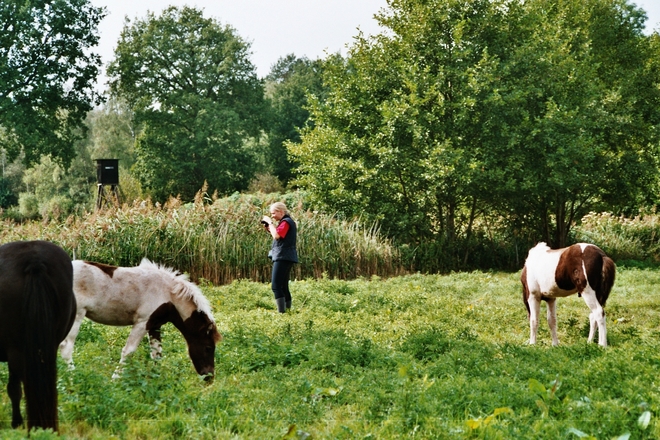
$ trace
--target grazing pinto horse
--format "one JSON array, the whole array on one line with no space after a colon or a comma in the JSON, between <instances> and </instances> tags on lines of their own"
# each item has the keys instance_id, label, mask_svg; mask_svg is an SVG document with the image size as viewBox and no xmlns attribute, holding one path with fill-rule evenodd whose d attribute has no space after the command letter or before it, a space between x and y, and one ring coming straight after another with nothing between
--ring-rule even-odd
<instances>
[{"instance_id":1,"label":"grazing pinto horse","mask_svg":"<svg viewBox=\"0 0 660 440\"><path fill-rule=\"evenodd\" d=\"M594 245L581 243L553 251L544 243L539 243L530 250L521 275L521 280L523 287L523 300L527 309L530 323L530 344L534 344L536 340L541 299L547 302L547 318L552 337L553 346L558 345L555 300L559 297L565 297L577 293L584 298L591 311L589 316L590 322L589 342L593 341L597 324L600 346L607 346L606 324L604 308L615 279L615 264L601 249Z\"/></svg>"},{"instance_id":2,"label":"grazing pinto horse","mask_svg":"<svg viewBox=\"0 0 660 440\"><path fill-rule=\"evenodd\" d=\"M119 326L131 325L132 329L121 354L120 364L124 363L127 356L134 352L145 335L149 334L151 346L151 357L155 359L162 355L160 327L169 321L181 332L187 343L189 355L197 372L208 380L213 377L215 345L222 338L217 330L209 304L199 288L185 276L172 269L160 266L144 258L137 267L119 267L78 260L73 260L74 278L74 290L78 304L76 319L69 334L60 346L62 356L72 366L72 356L74 343L84 316L100 324ZM119 376L115 371L114 378Z\"/></svg>"},{"instance_id":3,"label":"grazing pinto horse","mask_svg":"<svg viewBox=\"0 0 660 440\"><path fill-rule=\"evenodd\" d=\"M22 395L21 382L25 393L28 432L33 426L58 431L57 392L57 348L70 329L76 313L76 304L72 288L73 276L70 258L64 250L54 244L43 241L18 241L0 246L0 361L8 363L9 374L7 388L12 405L12 429L24 424L19 407Z\"/></svg>"}]
</instances>

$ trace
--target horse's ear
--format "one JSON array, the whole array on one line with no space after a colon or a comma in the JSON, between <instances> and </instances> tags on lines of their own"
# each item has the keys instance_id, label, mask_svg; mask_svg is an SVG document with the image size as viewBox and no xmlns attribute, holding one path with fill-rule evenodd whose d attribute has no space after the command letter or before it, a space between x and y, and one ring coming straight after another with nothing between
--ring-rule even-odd
<instances>
[{"instance_id":1,"label":"horse's ear","mask_svg":"<svg viewBox=\"0 0 660 440\"><path fill-rule=\"evenodd\" d=\"M214 342L217 343L221 340L222 340L222 336L218 331L216 325L212 321L209 326L207 332L209 334L213 335Z\"/></svg>"}]
</instances>

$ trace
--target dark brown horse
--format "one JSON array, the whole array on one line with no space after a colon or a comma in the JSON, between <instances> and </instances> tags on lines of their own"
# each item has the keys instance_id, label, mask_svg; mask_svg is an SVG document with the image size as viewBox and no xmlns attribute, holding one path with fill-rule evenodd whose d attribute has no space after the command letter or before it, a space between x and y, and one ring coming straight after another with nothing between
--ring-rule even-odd
<instances>
[{"instance_id":1,"label":"dark brown horse","mask_svg":"<svg viewBox=\"0 0 660 440\"><path fill-rule=\"evenodd\" d=\"M57 351L59 343L65 338L73 323L76 311L76 304L73 292L73 271L70 258L64 250L54 244L43 241L10 242L0 247L0 361L8 363L9 377L7 389L12 405L12 428L23 425L20 406L23 389L25 394L28 432L33 426L58 431L57 397Z\"/></svg>"}]
</instances>

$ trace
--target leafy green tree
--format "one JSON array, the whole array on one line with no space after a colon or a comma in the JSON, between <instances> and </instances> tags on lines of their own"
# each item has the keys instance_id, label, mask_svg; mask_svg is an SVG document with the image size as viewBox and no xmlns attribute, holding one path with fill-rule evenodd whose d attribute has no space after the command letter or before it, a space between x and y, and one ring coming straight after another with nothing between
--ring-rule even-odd
<instances>
[{"instance_id":1,"label":"leafy green tree","mask_svg":"<svg viewBox=\"0 0 660 440\"><path fill-rule=\"evenodd\" d=\"M7 165L5 175L12 184L13 193L18 194L18 208L11 207L7 212L7 216L19 219L33 219L37 218L62 219L70 215L81 215L94 209L97 194L96 175L96 165L92 159L90 152L94 151L94 125L89 122L94 119L90 115L85 122L90 128L87 132L87 136L79 135L80 139L74 142L75 155L67 167L49 155L43 155L38 162L27 168L23 167L20 158ZM97 109L89 114L93 115L102 110ZM20 185L15 185L17 179Z\"/></svg>"},{"instance_id":2,"label":"leafy green tree","mask_svg":"<svg viewBox=\"0 0 660 440\"><path fill-rule=\"evenodd\" d=\"M25 218L40 218L62 219L72 214L80 214L90 210L93 205L93 199L88 171L92 161L80 149L82 143L78 142L79 155L73 160L69 168L65 168L49 156L42 156L40 162L25 171L22 180L25 186L25 190L19 194L19 212Z\"/></svg>"},{"instance_id":3,"label":"leafy green tree","mask_svg":"<svg viewBox=\"0 0 660 440\"><path fill-rule=\"evenodd\" d=\"M657 69L649 67L650 55L647 38L642 33L645 15L633 5L615 0L572 1L559 3L538 0L525 3L525 14L529 17L525 31L527 35L509 60L507 75L502 77L501 99L507 103L496 122L508 126L503 132L516 152L516 160L502 165L510 176L505 183L508 187L498 200L512 221L531 226L537 237L557 246L565 246L568 241L571 225L591 210L612 210L623 213L637 210L657 178L656 136L652 127L660 122L656 108L660 102L657 86L660 80ZM513 162L520 168L518 172L509 165ZM533 92L522 96L521 89Z\"/></svg>"},{"instance_id":4,"label":"leafy green tree","mask_svg":"<svg viewBox=\"0 0 660 440\"><path fill-rule=\"evenodd\" d=\"M134 124L132 111L124 101L111 97L106 102L89 113L86 122L88 129L89 146L88 144L89 153L92 159L118 159L120 167L128 172L136 161L134 148L137 135L137 130Z\"/></svg>"},{"instance_id":5,"label":"leafy green tree","mask_svg":"<svg viewBox=\"0 0 660 440\"><path fill-rule=\"evenodd\" d=\"M300 129L310 123L308 105L308 95L323 100L326 92L322 80L323 61L319 60L312 61L305 57L297 58L294 54L290 54L277 60L266 79L266 95L270 101L272 108L272 117L268 133L269 137L269 146L266 159L273 173L278 179L286 184L293 178L292 169L295 165L291 163L286 150L285 143L289 142L300 143Z\"/></svg>"},{"instance_id":6,"label":"leafy green tree","mask_svg":"<svg viewBox=\"0 0 660 440\"><path fill-rule=\"evenodd\" d=\"M0 177L0 208L6 209L7 208L16 205L18 201L16 194L12 191L11 182L7 179L3 177Z\"/></svg>"},{"instance_id":7,"label":"leafy green tree","mask_svg":"<svg viewBox=\"0 0 660 440\"><path fill-rule=\"evenodd\" d=\"M179 195L189 200L207 181L209 190L225 194L246 188L257 168L256 151L267 110L262 82L257 78L255 68L249 59L249 44L240 38L234 29L203 17L202 11L187 7L169 7L158 18L151 13L144 19L126 23L108 70L112 95L122 98L129 104L139 131L135 147L136 161L135 169L143 185L158 199L162 200L171 195Z\"/></svg>"},{"instance_id":8,"label":"leafy green tree","mask_svg":"<svg viewBox=\"0 0 660 440\"><path fill-rule=\"evenodd\" d=\"M443 239L450 243L460 235L468 239L477 216L486 213L506 218L513 228L525 230L536 240L543 239L559 247L566 243L571 224L591 208L623 209L642 195L657 176L653 146L657 141L651 128L658 123L658 75L651 65L647 39L641 33L644 15L636 7L619 0L525 1L449 0L445 1L393 0L378 21L389 30L372 38L359 37L345 61L337 57L328 61L326 80L330 90L326 103L316 103L311 114L316 126L305 131L300 145L291 145L291 151L300 164L300 183L311 191L316 200L346 215L364 215L383 221L383 229L407 241Z\"/></svg>"},{"instance_id":9,"label":"leafy green tree","mask_svg":"<svg viewBox=\"0 0 660 440\"><path fill-rule=\"evenodd\" d=\"M0 148L6 150L10 161L24 151L24 159L27 164L37 162L42 154L49 154L68 164L75 154L74 141L81 133L75 129L81 126L86 114L100 99L92 89L101 63L99 56L90 50L98 43L97 25L105 15L104 8L93 7L88 0L3 0L0 4Z\"/></svg>"},{"instance_id":10,"label":"leafy green tree","mask_svg":"<svg viewBox=\"0 0 660 440\"><path fill-rule=\"evenodd\" d=\"M20 178L14 170L18 167L22 171L23 167L22 163L12 163L18 161L18 158L12 162L9 162L5 151L0 150L0 164L2 168L0 178L0 208L5 209L14 206L18 203L18 194L20 191Z\"/></svg>"},{"instance_id":11,"label":"leafy green tree","mask_svg":"<svg viewBox=\"0 0 660 440\"><path fill-rule=\"evenodd\" d=\"M311 191L317 202L348 216L359 215L382 221L383 229L404 241L444 240L453 241L458 233L469 225L468 216L480 195L475 182L479 170L474 165L478 146L475 141L482 127L473 120L478 104L473 89L488 88L492 77L477 78L476 72L489 69L498 55L494 51L505 51L511 15L503 2L479 1L402 1L391 2L390 14L378 16L379 22L390 30L371 39L360 35L345 60L338 56L331 57L326 64L325 81L329 89L326 102L313 102L312 115L315 127L304 131L301 145L290 145L290 151L300 164L301 177L298 182Z\"/></svg>"}]
</instances>

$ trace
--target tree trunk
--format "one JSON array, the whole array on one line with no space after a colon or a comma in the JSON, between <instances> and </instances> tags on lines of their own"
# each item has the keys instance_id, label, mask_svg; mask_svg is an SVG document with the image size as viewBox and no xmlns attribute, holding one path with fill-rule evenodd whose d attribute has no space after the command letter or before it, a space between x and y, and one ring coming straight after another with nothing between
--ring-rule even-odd
<instances>
[{"instance_id":1,"label":"tree trunk","mask_svg":"<svg viewBox=\"0 0 660 440\"><path fill-rule=\"evenodd\" d=\"M455 232L455 206L454 202L450 202L447 207L446 229L445 233L449 243L454 243L456 235Z\"/></svg>"},{"instance_id":2,"label":"tree trunk","mask_svg":"<svg viewBox=\"0 0 660 440\"><path fill-rule=\"evenodd\" d=\"M472 228L474 220L476 213L477 198L473 196L473 199L470 213L468 225L466 233L466 248L464 257L463 262L463 266L466 266L469 254L469 246L472 233Z\"/></svg>"},{"instance_id":3,"label":"tree trunk","mask_svg":"<svg viewBox=\"0 0 660 440\"><path fill-rule=\"evenodd\" d=\"M556 222L555 229L555 238L554 240L556 248L562 248L566 246L566 239L567 241L565 230L566 232L565 215L565 204L561 201L557 200L556 204L555 221Z\"/></svg>"},{"instance_id":4,"label":"tree trunk","mask_svg":"<svg viewBox=\"0 0 660 440\"><path fill-rule=\"evenodd\" d=\"M550 230L548 210L545 205L542 210L542 223L541 225L542 231L541 231L543 239L548 245L552 247L553 245L550 235Z\"/></svg>"}]
</instances>

